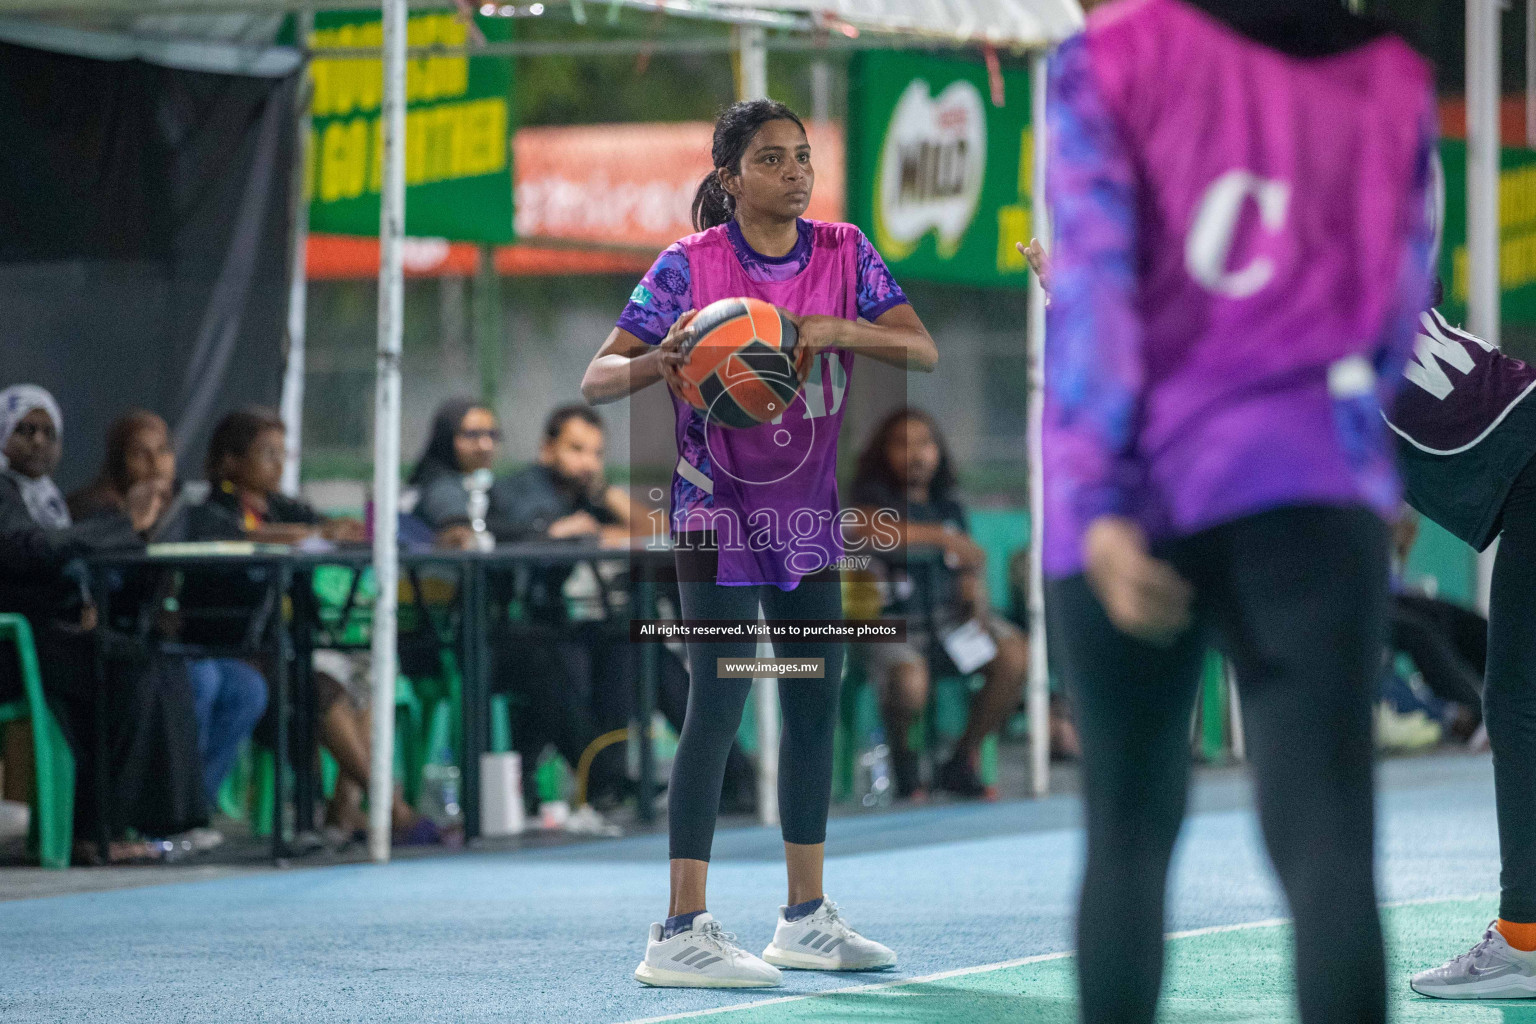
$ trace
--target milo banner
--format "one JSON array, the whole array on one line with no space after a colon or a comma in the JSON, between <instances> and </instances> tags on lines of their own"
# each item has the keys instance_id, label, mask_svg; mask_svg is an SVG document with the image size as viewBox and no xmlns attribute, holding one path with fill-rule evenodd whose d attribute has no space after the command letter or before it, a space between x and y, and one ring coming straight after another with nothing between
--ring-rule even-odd
<instances>
[{"instance_id":1,"label":"milo banner","mask_svg":"<svg viewBox=\"0 0 1536 1024\"><path fill-rule=\"evenodd\" d=\"M914 53L873 51L857 54L852 62L847 147L847 208L851 219L865 230L898 278L919 279L973 285L1026 286L1027 266L1012 244L1029 238L1031 226L1030 191L1033 149L1028 71L1002 71L1002 95L994 98L987 70L981 62Z\"/></svg>"},{"instance_id":2,"label":"milo banner","mask_svg":"<svg viewBox=\"0 0 1536 1024\"><path fill-rule=\"evenodd\" d=\"M454 55L415 57L407 61L405 167L407 190L407 235L491 243L513 240L511 166L511 61L507 58ZM380 59L335 59L313 60L312 131L306 182L310 203L310 230L320 233L378 235L383 156L381 124L382 68ZM312 44L317 47L379 47L383 35L379 13L316 13ZM409 17L408 40L411 47L464 45L468 29L453 12L416 12ZM510 38L510 19L480 19L480 25L490 38Z\"/></svg>"},{"instance_id":3,"label":"milo banner","mask_svg":"<svg viewBox=\"0 0 1536 1024\"><path fill-rule=\"evenodd\" d=\"M1501 151L1500 193L1500 263L1502 320L1509 324L1536 325L1536 151L1507 147ZM1466 201L1467 147L1463 141L1446 141L1441 144L1446 199L1443 241L1440 256L1440 274L1445 287L1445 300L1441 308L1454 323L1465 320L1469 290Z\"/></svg>"}]
</instances>

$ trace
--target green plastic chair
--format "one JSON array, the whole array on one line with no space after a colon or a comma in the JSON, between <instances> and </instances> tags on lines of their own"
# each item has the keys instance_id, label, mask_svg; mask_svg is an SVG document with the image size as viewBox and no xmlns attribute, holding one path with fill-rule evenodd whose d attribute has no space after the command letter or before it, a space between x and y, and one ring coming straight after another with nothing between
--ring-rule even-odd
<instances>
[{"instance_id":1,"label":"green plastic chair","mask_svg":"<svg viewBox=\"0 0 1536 1024\"><path fill-rule=\"evenodd\" d=\"M14 645L19 661L24 693L23 699L0 705L0 725L29 718L32 724L35 766L35 781L29 828L29 848L37 854L43 868L62 869L69 867L73 841L75 761L67 740L45 700L33 637L29 622L21 615L0 613L0 638L8 638Z\"/></svg>"},{"instance_id":2,"label":"green plastic chair","mask_svg":"<svg viewBox=\"0 0 1536 1024\"><path fill-rule=\"evenodd\" d=\"M851 799L854 794L857 761L860 751L868 747L870 738L876 729L884 727L873 687L869 683L861 659L855 654L849 658L839 708L839 720L834 735L833 799L839 801ZM928 718L931 712L934 720L933 736L945 740L954 740L964 731L974 676L941 676L932 680L933 691L929 708L913 722L908 735L908 748L918 754L927 752ZM984 784L995 787L998 775L998 737L992 734L982 742L978 774Z\"/></svg>"},{"instance_id":3,"label":"green plastic chair","mask_svg":"<svg viewBox=\"0 0 1536 1024\"><path fill-rule=\"evenodd\" d=\"M270 748L262 746L252 748L249 805L250 809L249 824L253 835L264 838L271 836L275 804L275 759ZM333 796L340 768L328 751L322 749L320 753L321 795L327 799ZM293 782L289 768L289 786Z\"/></svg>"},{"instance_id":4,"label":"green plastic chair","mask_svg":"<svg viewBox=\"0 0 1536 1024\"><path fill-rule=\"evenodd\" d=\"M1220 763L1228 759L1233 741L1230 726L1229 693L1225 661L1216 650L1207 650L1199 688L1198 704L1199 728L1196 740L1199 756L1208 763Z\"/></svg>"}]
</instances>

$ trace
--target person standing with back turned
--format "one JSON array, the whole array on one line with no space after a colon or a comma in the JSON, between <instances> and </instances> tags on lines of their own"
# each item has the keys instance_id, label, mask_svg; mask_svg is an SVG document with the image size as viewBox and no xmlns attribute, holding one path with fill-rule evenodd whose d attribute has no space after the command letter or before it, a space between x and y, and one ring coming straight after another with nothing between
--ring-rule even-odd
<instances>
[{"instance_id":1,"label":"person standing with back turned","mask_svg":"<svg viewBox=\"0 0 1536 1024\"><path fill-rule=\"evenodd\" d=\"M1431 70L1401 39L1330 0L1118 0L1095 8L1084 32L1061 46L1050 67L1048 192L1056 238L1046 349L1044 563L1048 617L1081 726L1089 846L1077 920L1082 1018L1096 1024L1152 1022L1162 978L1166 872L1185 807L1190 715L1207 641L1217 641L1236 666L1263 834L1294 918L1300 1020L1370 1024L1385 1019L1384 955L1375 894L1370 697L1385 640L1389 535L1399 489L1380 405L1395 392L1429 288L1433 234L1428 207L1436 127Z\"/></svg>"}]
</instances>

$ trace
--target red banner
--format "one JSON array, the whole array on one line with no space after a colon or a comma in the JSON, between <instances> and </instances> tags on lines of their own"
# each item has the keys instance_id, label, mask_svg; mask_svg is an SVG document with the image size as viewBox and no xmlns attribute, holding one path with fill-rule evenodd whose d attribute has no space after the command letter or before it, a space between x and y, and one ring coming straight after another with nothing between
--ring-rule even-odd
<instances>
[{"instance_id":1,"label":"red banner","mask_svg":"<svg viewBox=\"0 0 1536 1024\"><path fill-rule=\"evenodd\" d=\"M693 197L704 175L711 169L710 151L713 128L708 122L522 128L514 138L515 224L519 239L561 239L656 252L693 231L690 214ZM809 218L839 221L843 219L845 183L843 130L839 124L808 124L816 178Z\"/></svg>"}]
</instances>

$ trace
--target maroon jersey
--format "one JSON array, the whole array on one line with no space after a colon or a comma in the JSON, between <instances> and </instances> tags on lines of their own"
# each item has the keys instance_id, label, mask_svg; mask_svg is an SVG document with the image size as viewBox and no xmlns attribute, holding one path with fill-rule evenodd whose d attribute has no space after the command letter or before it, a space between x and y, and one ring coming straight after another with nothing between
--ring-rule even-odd
<instances>
[{"instance_id":1,"label":"maroon jersey","mask_svg":"<svg viewBox=\"0 0 1536 1024\"><path fill-rule=\"evenodd\" d=\"M1435 455L1456 455L1484 441L1536 385L1536 369L1503 353L1482 340L1452 326L1434 309L1423 313L1413 355L1404 372L1406 381L1387 420L1395 432L1420 451Z\"/></svg>"}]
</instances>

